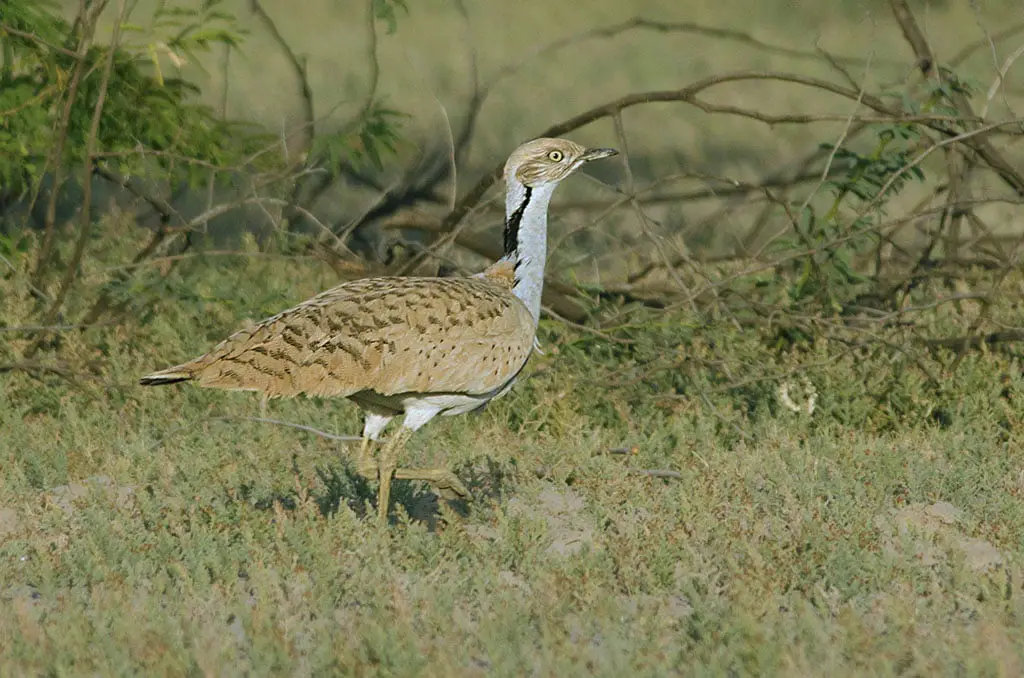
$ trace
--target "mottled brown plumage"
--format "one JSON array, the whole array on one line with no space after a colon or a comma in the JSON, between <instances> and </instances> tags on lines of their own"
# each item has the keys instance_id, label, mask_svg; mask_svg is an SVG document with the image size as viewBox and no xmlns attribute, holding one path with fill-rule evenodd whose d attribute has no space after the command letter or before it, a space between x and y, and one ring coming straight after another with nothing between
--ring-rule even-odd
<instances>
[{"instance_id":1,"label":"mottled brown plumage","mask_svg":"<svg viewBox=\"0 0 1024 678\"><path fill-rule=\"evenodd\" d=\"M421 479L461 497L469 494L452 472L442 469L397 469L397 451L410 434L438 414L451 415L470 411L505 393L525 365L533 348L540 304L546 246L547 206L555 186L586 162L614 154L613 149L587 149L564 139L538 139L522 145L512 153L505 167L506 199L505 257L480 274L470 278L381 277L343 283L249 328L237 331L200 358L142 377L139 383L150 386L191 380L204 387L256 391L269 397L312 396L348 397L368 411L357 470L368 477L379 476L378 511L386 519L391 478ZM369 453L373 443L392 417L403 414L402 429L388 441L376 466Z\"/></svg>"},{"instance_id":2,"label":"mottled brown plumage","mask_svg":"<svg viewBox=\"0 0 1024 678\"><path fill-rule=\"evenodd\" d=\"M523 367L532 347L534 328L527 309L508 287L486 278L417 278L383 277L348 282L324 292L299 305L233 334L204 356L143 378L146 384L190 379L205 387L262 392L273 398L301 395L346 397L366 390L385 396L407 393L463 393L482 396L504 385Z\"/></svg>"}]
</instances>

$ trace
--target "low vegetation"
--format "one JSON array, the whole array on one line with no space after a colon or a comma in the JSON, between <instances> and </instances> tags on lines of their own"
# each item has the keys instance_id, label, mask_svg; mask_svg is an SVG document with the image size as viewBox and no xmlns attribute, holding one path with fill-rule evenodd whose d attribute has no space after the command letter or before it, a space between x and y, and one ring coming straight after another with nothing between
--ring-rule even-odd
<instances>
[{"instance_id":1,"label":"low vegetation","mask_svg":"<svg viewBox=\"0 0 1024 678\"><path fill-rule=\"evenodd\" d=\"M559 134L597 123L624 153L620 174L579 185L556 211L547 306L537 353L514 390L476 415L437 420L415 437L405 453L411 465L450 464L476 498L447 505L419 483L396 482L394 524L381 532L372 518L375 493L351 468L360 413L348 401L261 399L191 387L137 388L138 376L202 352L230 332L343 280L378 272L452 274L475 269L493 251L490 174L469 161L481 98L444 153L409 159L415 119L378 92L376 79L394 65L374 49L419 11L412 3L374 0L366 5L373 69L347 120L307 119L282 136L201 105L190 80L164 71L169 55L202 63L212 47L236 50L249 38L243 25L216 1L197 9L161 2L151 21L133 24L102 3L86 2L77 22L23 1L0 12L5 88L0 91L0 218L0 601L0 675L882 675L1019 675L1024 661L1021 572L1024 519L1021 230L1012 217L1024 196L1014 143L1021 136L1006 56L994 86L957 71L963 61L936 59L908 3L893 0L886 6L916 59L914 75L898 87L858 83L870 60L781 50L789 58L814 59L835 77L730 71L661 95L670 110L699 107L716 120L808 126L785 172L745 178L668 173L632 145L631 111L647 110L648 95L623 92L553 128ZM708 94L722 82L771 88L793 85L846 103L842 114L770 113ZM310 84L306 61L277 30L270 1L250 12L296 82ZM76 178L85 192L80 212L64 220L48 183ZM694 32L699 26L638 21L606 31ZM134 204L96 199L88 176L128 191ZM131 119L132 145L105 126L130 108L153 113ZM327 198L350 186L378 196L358 209ZM190 215L175 200L184 185L207 202ZM1010 25L971 49L995 48L1024 29ZM90 30L119 24L127 37L93 42ZM720 30L716 38L749 44L751 35ZM671 193L676 180L697 181L695 193ZM456 183L450 160L476 173ZM413 167L393 182L386 167Z\"/></svg>"},{"instance_id":2,"label":"low vegetation","mask_svg":"<svg viewBox=\"0 0 1024 678\"><path fill-rule=\"evenodd\" d=\"M821 340L776 349L764 336L680 314L659 316L604 338L547 321L542 328L543 349L514 393L475 416L437 422L409 447L410 462L448 460L477 495L472 505L440 506L426 487L398 483L397 525L382 535L364 515L375 493L350 472L351 445L255 419L282 420L338 435L359 431L355 407L332 401L275 401L262 411L257 397L192 389L138 390L133 381L149 369L202 350L225 333L330 283L330 270L318 262L261 257L189 260L167 279L169 293L138 321L62 335L61 351L76 368L9 373L0 388L4 480L0 494L0 571L8 613L0 619L5 674L212 674L585 675L746 674L1015 674L1021 652L1019 544L1024 543L1020 425L1024 388L1019 359L1001 352L973 352L961 361L954 378L931 383L922 367L895 364L890 355ZM925 361L938 372L955 357L943 349ZM8 281L2 295L6 315L16 314Z\"/></svg>"}]
</instances>

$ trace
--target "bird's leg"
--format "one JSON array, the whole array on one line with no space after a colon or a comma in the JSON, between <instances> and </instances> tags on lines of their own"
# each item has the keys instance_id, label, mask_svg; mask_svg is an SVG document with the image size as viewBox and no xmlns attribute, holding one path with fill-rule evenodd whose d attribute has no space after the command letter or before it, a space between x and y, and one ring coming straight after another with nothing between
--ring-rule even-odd
<instances>
[{"instance_id":1,"label":"bird's leg","mask_svg":"<svg viewBox=\"0 0 1024 678\"><path fill-rule=\"evenodd\" d=\"M364 436L356 460L355 470L357 474L369 481L377 480L378 466L372 453L374 442L371 438Z\"/></svg>"},{"instance_id":2,"label":"bird's leg","mask_svg":"<svg viewBox=\"0 0 1024 678\"><path fill-rule=\"evenodd\" d=\"M469 491L459 479L451 470L444 468L397 468L394 473L394 478L404 480L422 480L430 483L441 497L446 500L461 499L472 499Z\"/></svg>"},{"instance_id":3,"label":"bird's leg","mask_svg":"<svg viewBox=\"0 0 1024 678\"><path fill-rule=\"evenodd\" d=\"M357 474L369 481L377 480L378 466L373 456L373 448L380 434L386 427L393 417L371 411L366 414L364 422L361 445L356 460L355 469Z\"/></svg>"},{"instance_id":4,"label":"bird's leg","mask_svg":"<svg viewBox=\"0 0 1024 678\"><path fill-rule=\"evenodd\" d=\"M387 441L380 452L379 463L378 517L382 525L386 525L389 507L391 483L397 467L398 454L412 433L410 429L402 427Z\"/></svg>"}]
</instances>

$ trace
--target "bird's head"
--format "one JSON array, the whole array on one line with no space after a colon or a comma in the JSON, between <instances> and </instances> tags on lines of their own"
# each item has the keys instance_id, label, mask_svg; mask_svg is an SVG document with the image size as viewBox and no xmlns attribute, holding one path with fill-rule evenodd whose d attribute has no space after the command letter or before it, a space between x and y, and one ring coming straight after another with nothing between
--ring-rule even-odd
<instances>
[{"instance_id":1,"label":"bird's head","mask_svg":"<svg viewBox=\"0 0 1024 678\"><path fill-rule=\"evenodd\" d=\"M506 181L514 180L523 185L532 188L548 184L557 184L587 162L615 155L617 150L609 148L600 148L588 149L567 139L553 138L540 138L528 142L522 145L511 154L505 166Z\"/></svg>"}]
</instances>

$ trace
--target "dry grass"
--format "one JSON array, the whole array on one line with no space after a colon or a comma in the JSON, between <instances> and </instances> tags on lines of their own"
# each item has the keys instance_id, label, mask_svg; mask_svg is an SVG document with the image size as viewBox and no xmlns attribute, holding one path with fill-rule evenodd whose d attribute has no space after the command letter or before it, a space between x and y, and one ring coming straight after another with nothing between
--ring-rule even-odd
<instances>
[{"instance_id":1,"label":"dry grass","mask_svg":"<svg viewBox=\"0 0 1024 678\"><path fill-rule=\"evenodd\" d=\"M138 389L137 376L200 352L247 319L263 317L332 284L338 277L318 260L259 252L249 245L238 256L185 258L168 276L149 266L130 284L131 312L117 325L67 333L26 365L19 356L33 334L0 334L0 552L0 675L830 675L1020 675L1023 655L1021 561L1024 538L1020 355L1002 346L969 354L948 377L952 355L922 350L905 354L820 340L782 349L756 330L736 331L727 318L624 314L614 341L545 321L544 350L513 393L476 416L439 420L413 439L409 463L449 462L477 495L476 503L449 509L418 484L397 483L397 523L384 535L363 515L375 492L350 473L346 447L293 429L257 423L258 399L191 388ZM396 106L415 113L412 141L440 137L440 100L455 117L466 94L467 48L476 46L482 79L543 43L638 15L662 21L691 21L749 31L764 42L813 51L816 41L836 54L872 56L877 81L903 76L887 59L907 59L906 48L879 3L825 5L733 2L467 3L471 33L450 3L416 3L394 37L381 36L382 89ZM469 177L525 136L591 105L634 91L679 86L709 73L742 68L797 69L791 59L700 36L635 34L584 42L545 65L532 62L498 88L484 111ZM766 126L666 104L627 114L625 121L638 176L649 178L681 170L754 177L807 148L809 129ZM342 118L364 98L365 34L361 3L264 1L284 34L306 52L319 111L343 101ZM257 30L242 58L232 57L228 110L276 126L296 120L298 100L280 94L291 80L287 65ZM108 247L91 249L66 317L81 317L112 265L128 260L145 239L130 223L112 220L96 230ZM343 434L359 430L358 412L348 403L303 400L272 403L266 416ZM787 111L840 111L844 104L799 89L742 87L722 91L720 101ZM935 44L960 46L983 33L967 2L919 14ZM18 274L0 278L0 316L6 325L30 324L34 303ZM608 276L592 264L614 248L618 233L567 248L558 269ZM943 305L927 335L961 335L981 311L977 301ZM1020 277L1012 273L989 317L1001 327L1021 327ZM986 7L981 23L991 32L1020 13L1009 3ZM818 392L813 414L792 412L779 389L786 383L790 400L805 405L808 383ZM606 145L615 132L602 122L573 137ZM990 82L991 58L981 49L966 70ZM801 73L827 74L821 62L799 61ZM220 73L211 68L209 98L219 100ZM820 125L812 142L830 138L837 126ZM933 382L913 359L918 357L943 378ZM32 251L11 255L25 269Z\"/></svg>"},{"instance_id":2,"label":"dry grass","mask_svg":"<svg viewBox=\"0 0 1024 678\"><path fill-rule=\"evenodd\" d=\"M152 368L195 353L243 321L298 299L325 283L320 265L255 257L240 261L196 260L178 268L154 319L66 336L61 355L76 361L71 374L32 376L19 370L0 376L3 482L0 493L0 593L10 613L0 617L0 673L7 675L696 675L1016 675L1022 657L1020 544L1024 543L1019 405L1023 387L1018 363L998 354L970 356L958 369L955 386L937 391L912 372L879 384L892 365L823 345L810 354L780 354L726 327L709 327L672 350L699 360L712 342L744 369L740 378L803 366L819 391L813 415L791 413L782 403L779 378L722 391L702 368L681 396L657 383L686 376L662 376L617 353L621 347L547 323L542 334L546 351L513 394L476 416L439 421L415 437L408 461L452 463L478 498L460 515L440 506L423 486L397 483L398 524L382 535L363 514L374 493L350 473L346 448L304 432L232 418L260 416L258 398L189 388L138 389L134 379ZM359 430L358 412L347 403L302 400L271 403L267 416L342 434ZM638 342L665 341L671 325L634 334ZM795 378L789 400L806 402ZM666 479L635 471L670 470ZM651 383L628 386L646 372Z\"/></svg>"}]
</instances>

